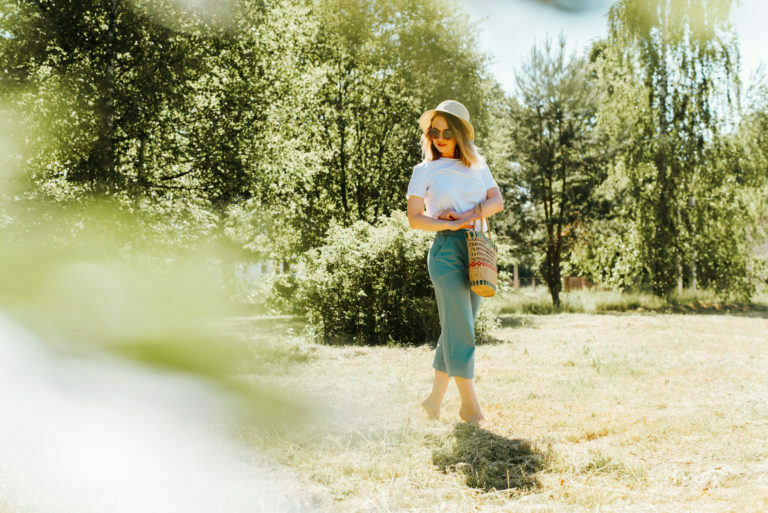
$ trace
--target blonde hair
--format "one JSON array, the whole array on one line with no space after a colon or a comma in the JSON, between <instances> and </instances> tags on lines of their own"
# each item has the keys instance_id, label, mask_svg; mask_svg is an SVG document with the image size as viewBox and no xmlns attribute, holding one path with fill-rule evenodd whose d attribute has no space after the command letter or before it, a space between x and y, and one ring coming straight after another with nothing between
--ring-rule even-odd
<instances>
[{"instance_id":1,"label":"blonde hair","mask_svg":"<svg viewBox=\"0 0 768 513\"><path fill-rule=\"evenodd\" d=\"M484 160L480 152L480 148L476 146L469 137L468 132L460 118L445 112L436 112L430 121L430 126L435 117L442 117L446 122L449 128L454 132L454 136L457 142L454 153L454 158L458 158L465 166L478 168L483 166ZM432 161L440 159L442 155L438 148L434 144L423 132L421 136L422 156L425 161Z\"/></svg>"}]
</instances>

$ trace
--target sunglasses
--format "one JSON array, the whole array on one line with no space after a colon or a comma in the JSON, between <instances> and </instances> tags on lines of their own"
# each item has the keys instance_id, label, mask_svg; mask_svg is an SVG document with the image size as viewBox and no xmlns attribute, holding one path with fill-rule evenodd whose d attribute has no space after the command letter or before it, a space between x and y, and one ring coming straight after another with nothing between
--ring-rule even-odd
<instances>
[{"instance_id":1,"label":"sunglasses","mask_svg":"<svg viewBox=\"0 0 768 513\"><path fill-rule=\"evenodd\" d=\"M440 135L446 140L450 140L454 138L454 132L449 128L441 132L441 131L435 128L430 128L426 133L430 139L435 140L439 139Z\"/></svg>"}]
</instances>

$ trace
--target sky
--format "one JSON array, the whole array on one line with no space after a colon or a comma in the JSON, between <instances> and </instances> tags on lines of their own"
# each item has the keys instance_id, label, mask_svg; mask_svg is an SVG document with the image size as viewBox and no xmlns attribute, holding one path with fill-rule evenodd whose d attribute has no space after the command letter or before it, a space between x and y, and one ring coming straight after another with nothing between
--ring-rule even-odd
<instances>
[{"instance_id":1,"label":"sky","mask_svg":"<svg viewBox=\"0 0 768 513\"><path fill-rule=\"evenodd\" d=\"M514 72L528 56L534 41L542 42L548 34L554 41L561 32L566 35L569 48L581 52L593 39L607 36L606 13L612 2L608 0L461 0L474 20L481 21L480 46L494 57L491 70L509 94L514 92ZM741 0L730 16L740 40L742 61L742 79L746 87L750 75L757 67L761 61L768 62L768 36L763 25L768 18L768 0Z\"/></svg>"}]
</instances>

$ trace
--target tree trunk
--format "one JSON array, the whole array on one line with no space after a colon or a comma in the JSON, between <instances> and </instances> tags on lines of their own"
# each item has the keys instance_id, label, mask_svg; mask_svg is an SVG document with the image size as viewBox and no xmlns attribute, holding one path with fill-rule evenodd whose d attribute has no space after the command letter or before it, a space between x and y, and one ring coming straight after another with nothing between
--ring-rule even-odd
<instances>
[{"instance_id":1,"label":"tree trunk","mask_svg":"<svg viewBox=\"0 0 768 513\"><path fill-rule=\"evenodd\" d=\"M518 264L514 264L514 276L513 280L514 288L516 291L520 289L520 285L519 274Z\"/></svg>"},{"instance_id":2,"label":"tree trunk","mask_svg":"<svg viewBox=\"0 0 768 513\"><path fill-rule=\"evenodd\" d=\"M692 226L691 231L692 244L691 257L691 273L690 288L695 292L697 291L697 252L696 248L697 228L696 223L691 223ZM695 220L696 197L692 196L689 203L691 208L691 211Z\"/></svg>"},{"instance_id":3,"label":"tree trunk","mask_svg":"<svg viewBox=\"0 0 768 513\"><path fill-rule=\"evenodd\" d=\"M343 212L343 218L346 224L349 219L350 210L348 200L348 188L346 144L346 121L344 117L344 110L345 106L344 99L344 94L346 87L346 83L343 74L343 64L340 60L339 65L339 84L337 108L337 124L340 138L339 147L339 165L340 195Z\"/></svg>"},{"instance_id":4,"label":"tree trunk","mask_svg":"<svg viewBox=\"0 0 768 513\"><path fill-rule=\"evenodd\" d=\"M136 165L137 174L136 178L136 182L134 186L133 197L134 209L137 213L140 208L140 202L146 178L144 173L145 169L147 136L144 132L140 137L139 142L139 147Z\"/></svg>"},{"instance_id":5,"label":"tree trunk","mask_svg":"<svg viewBox=\"0 0 768 513\"><path fill-rule=\"evenodd\" d=\"M691 278L690 287L695 293L697 290L697 265L696 263L697 253L695 245L692 250L691 261Z\"/></svg>"},{"instance_id":6,"label":"tree trunk","mask_svg":"<svg viewBox=\"0 0 768 513\"><path fill-rule=\"evenodd\" d=\"M99 155L99 175L96 179L95 188L96 192L102 194L108 192L116 183L114 138L115 126L114 98L115 94L115 40L118 0L111 0L109 7L109 23L107 35L105 70L104 81L104 95L102 99L103 128L99 138L99 146L96 150Z\"/></svg>"},{"instance_id":7,"label":"tree trunk","mask_svg":"<svg viewBox=\"0 0 768 513\"><path fill-rule=\"evenodd\" d=\"M546 282L552 298L553 304L557 309L560 305L561 280L560 263L560 257L559 253L554 245L550 245L547 250L545 262L543 263L542 274Z\"/></svg>"},{"instance_id":8,"label":"tree trunk","mask_svg":"<svg viewBox=\"0 0 768 513\"><path fill-rule=\"evenodd\" d=\"M666 60L667 56L667 46L665 40L664 27L662 25L662 49L658 68L659 122L657 137L657 153L655 161L657 174L657 181L659 193L655 199L654 210L654 235L649 253L651 258L650 266L652 287L654 294L660 297L669 294L674 287L676 270L674 259L674 247L676 243L677 224L672 213L672 208L675 191L675 186L669 160L668 122L667 118L668 76Z\"/></svg>"}]
</instances>

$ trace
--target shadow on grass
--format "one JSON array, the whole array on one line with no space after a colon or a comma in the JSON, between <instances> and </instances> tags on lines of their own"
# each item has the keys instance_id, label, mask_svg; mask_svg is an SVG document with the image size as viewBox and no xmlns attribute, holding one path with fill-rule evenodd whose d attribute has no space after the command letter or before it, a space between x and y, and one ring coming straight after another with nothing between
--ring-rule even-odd
<instances>
[{"instance_id":1,"label":"shadow on grass","mask_svg":"<svg viewBox=\"0 0 768 513\"><path fill-rule=\"evenodd\" d=\"M535 451L528 440L506 438L490 432L475 425L461 422L457 424L447 439L440 442L439 447L433 450L432 463L444 472L453 471L464 473L467 486L488 491L535 489L541 487L534 475L543 467L544 455Z\"/></svg>"},{"instance_id":2,"label":"shadow on grass","mask_svg":"<svg viewBox=\"0 0 768 513\"><path fill-rule=\"evenodd\" d=\"M533 323L530 316L519 316L506 314L497 315L497 328L515 328L530 327ZM493 335L491 330L481 335L477 335L475 341L477 346L484 345L506 344L508 340L503 338L499 338Z\"/></svg>"},{"instance_id":3,"label":"shadow on grass","mask_svg":"<svg viewBox=\"0 0 768 513\"><path fill-rule=\"evenodd\" d=\"M531 325L531 319L525 316L519 315L515 315L507 313L499 313L498 318L500 327L505 328L513 328L526 327Z\"/></svg>"}]
</instances>

